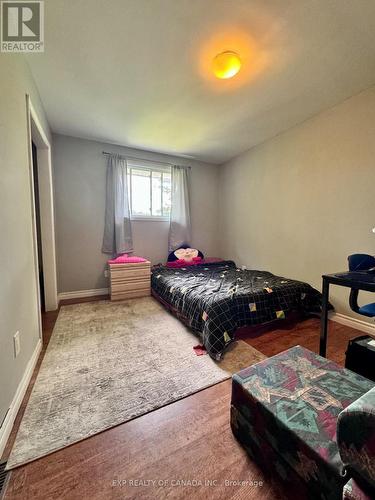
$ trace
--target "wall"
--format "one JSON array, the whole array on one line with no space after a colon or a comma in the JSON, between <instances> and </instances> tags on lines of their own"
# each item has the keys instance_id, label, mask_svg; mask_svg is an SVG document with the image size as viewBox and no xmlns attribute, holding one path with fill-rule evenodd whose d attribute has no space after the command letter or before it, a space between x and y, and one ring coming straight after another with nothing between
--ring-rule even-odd
<instances>
[{"instance_id":1,"label":"wall","mask_svg":"<svg viewBox=\"0 0 375 500\"><path fill-rule=\"evenodd\" d=\"M0 191L1 207L0 230L0 274L1 278L0 297L0 425L9 407L28 364L36 347L39 338L36 281L33 250L33 235L31 209L31 192L29 172L27 119L26 108L26 93L30 94L33 105L47 134L49 130L37 92L27 65L21 55L0 54ZM13 350L13 336L16 331L20 332L21 350L19 355L15 360Z\"/></svg>"},{"instance_id":2,"label":"wall","mask_svg":"<svg viewBox=\"0 0 375 500\"><path fill-rule=\"evenodd\" d=\"M358 252L375 254L375 235L370 232L375 223L375 86L359 94L280 135L248 151L221 167L221 207L220 214L225 236L223 250L224 255L252 268L269 270L273 273L307 281L320 290L322 274L345 270L347 266L347 255ZM338 311L358 317L348 308L348 290L332 287L332 300ZM370 294L366 299L375 300Z\"/></svg>"},{"instance_id":3,"label":"wall","mask_svg":"<svg viewBox=\"0 0 375 500\"><path fill-rule=\"evenodd\" d=\"M175 157L111 145L98 142L54 134L54 155L53 159L54 169L58 266L58 291L63 292L101 288L109 286L103 274L108 256L101 253L101 249L104 225L106 170L106 161L101 151L115 152L124 155L139 156L143 158L177 163L183 165L191 165L192 169L191 209L192 213L193 240L192 244L199 247L208 255L217 255L218 236L217 232L218 170L216 166ZM133 233L135 252L150 259L154 264L166 260L167 251L168 223L152 221L134 221L133 226Z\"/></svg>"}]
</instances>

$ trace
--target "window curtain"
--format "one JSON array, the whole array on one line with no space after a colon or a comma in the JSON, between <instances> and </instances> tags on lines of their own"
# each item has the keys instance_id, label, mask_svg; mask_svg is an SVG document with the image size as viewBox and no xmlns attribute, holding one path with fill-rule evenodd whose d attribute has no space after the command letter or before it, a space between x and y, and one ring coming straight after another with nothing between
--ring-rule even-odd
<instances>
[{"instance_id":1,"label":"window curtain","mask_svg":"<svg viewBox=\"0 0 375 500\"><path fill-rule=\"evenodd\" d=\"M170 225L168 243L168 250L172 251L184 244L191 244L191 230L190 207L189 195L190 187L190 167L174 166L171 167L171 202Z\"/></svg>"},{"instance_id":2,"label":"window curtain","mask_svg":"<svg viewBox=\"0 0 375 500\"><path fill-rule=\"evenodd\" d=\"M117 155L109 155L108 159L106 179L106 197L105 224L102 249L103 253L113 254L113 256L124 253L129 253L133 252L133 245L128 190L127 164L125 159Z\"/></svg>"}]
</instances>

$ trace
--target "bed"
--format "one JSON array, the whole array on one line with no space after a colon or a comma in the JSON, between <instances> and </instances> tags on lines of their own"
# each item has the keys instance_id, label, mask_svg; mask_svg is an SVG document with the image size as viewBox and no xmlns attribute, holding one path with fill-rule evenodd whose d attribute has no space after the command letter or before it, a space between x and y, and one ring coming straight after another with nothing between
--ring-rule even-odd
<instances>
[{"instance_id":1,"label":"bed","mask_svg":"<svg viewBox=\"0 0 375 500\"><path fill-rule=\"evenodd\" d=\"M229 260L173 269L161 265L153 267L151 280L152 294L157 299L190 327L201 339L209 355L218 361L228 346L234 339L234 335L237 329L246 326L254 326L286 318L294 312L309 313L320 313L321 305L321 294L306 283L274 275L265 271L239 269L234 262Z\"/></svg>"}]
</instances>

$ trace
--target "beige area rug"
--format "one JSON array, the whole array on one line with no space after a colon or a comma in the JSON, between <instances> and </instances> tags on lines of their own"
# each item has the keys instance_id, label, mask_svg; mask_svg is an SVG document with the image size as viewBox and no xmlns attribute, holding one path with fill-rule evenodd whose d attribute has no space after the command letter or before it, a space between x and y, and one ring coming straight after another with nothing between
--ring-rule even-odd
<instances>
[{"instance_id":1,"label":"beige area rug","mask_svg":"<svg viewBox=\"0 0 375 500\"><path fill-rule=\"evenodd\" d=\"M120 302L101 301L67 306L61 308L53 333L22 421L7 465L9 469L31 461L102 431L158 408L229 378L234 372L262 360L265 356L242 341L235 342L219 364L206 355L196 356L192 348L200 341L178 320L170 314L153 298L147 297Z\"/></svg>"}]
</instances>

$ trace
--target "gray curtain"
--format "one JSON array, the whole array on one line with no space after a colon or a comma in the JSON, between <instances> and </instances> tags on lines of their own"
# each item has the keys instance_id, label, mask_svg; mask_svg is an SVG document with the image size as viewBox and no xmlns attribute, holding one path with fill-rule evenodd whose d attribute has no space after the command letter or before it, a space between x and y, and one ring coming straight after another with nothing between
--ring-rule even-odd
<instances>
[{"instance_id":1,"label":"gray curtain","mask_svg":"<svg viewBox=\"0 0 375 500\"><path fill-rule=\"evenodd\" d=\"M168 244L168 250L172 251L184 244L191 244L191 229L190 206L190 199L189 195L190 187L190 167L172 166L171 171L171 205L170 224Z\"/></svg>"},{"instance_id":2,"label":"gray curtain","mask_svg":"<svg viewBox=\"0 0 375 500\"><path fill-rule=\"evenodd\" d=\"M105 222L104 234L103 239L102 252L114 255L133 252L133 245L128 193L128 187L127 166L125 158L115 155L109 155L108 158L106 184L106 199Z\"/></svg>"}]
</instances>

